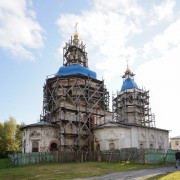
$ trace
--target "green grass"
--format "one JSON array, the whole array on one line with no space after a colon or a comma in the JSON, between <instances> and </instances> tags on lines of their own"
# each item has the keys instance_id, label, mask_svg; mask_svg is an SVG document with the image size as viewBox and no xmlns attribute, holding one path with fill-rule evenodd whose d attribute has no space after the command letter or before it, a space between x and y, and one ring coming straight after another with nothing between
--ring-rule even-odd
<instances>
[{"instance_id":1,"label":"green grass","mask_svg":"<svg viewBox=\"0 0 180 180\"><path fill-rule=\"evenodd\" d=\"M164 174L160 175L149 178L146 180L179 180L180 178L180 172L178 171L175 172L166 174Z\"/></svg>"},{"instance_id":2,"label":"green grass","mask_svg":"<svg viewBox=\"0 0 180 180\"><path fill-rule=\"evenodd\" d=\"M73 163L62 163L64 164L57 163L53 163L39 164L27 166L19 167L13 167L9 164L7 160L0 160L0 179L3 180L56 180L64 180L69 179L86 177L103 175L104 174L115 172L126 171L142 169L145 169L159 167L163 167L160 165L146 165L136 164L126 163L128 164L122 163L117 163L99 162L95 162Z\"/></svg>"},{"instance_id":3,"label":"green grass","mask_svg":"<svg viewBox=\"0 0 180 180\"><path fill-rule=\"evenodd\" d=\"M9 159L0 159L0 170L3 169L15 167L10 163Z\"/></svg>"}]
</instances>

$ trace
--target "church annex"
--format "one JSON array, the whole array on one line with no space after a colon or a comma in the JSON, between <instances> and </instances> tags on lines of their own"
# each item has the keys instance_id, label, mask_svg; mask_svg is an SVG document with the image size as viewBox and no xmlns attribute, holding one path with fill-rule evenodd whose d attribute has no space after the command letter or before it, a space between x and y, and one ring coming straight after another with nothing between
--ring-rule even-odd
<instances>
[{"instance_id":1,"label":"church annex","mask_svg":"<svg viewBox=\"0 0 180 180\"><path fill-rule=\"evenodd\" d=\"M97 80L96 73L88 68L88 58L84 43L80 41L76 30L73 38L68 41L63 49L63 65L54 76L47 78L43 90L43 114L40 122L23 127L23 146L22 151L23 153L56 151L62 152L83 151L110 150L135 147L140 148L168 149L168 139L169 131L162 129L155 128L155 119L149 107L149 92L139 88L138 87L134 79L134 75L128 67L123 76L123 82L121 90L113 97L113 108L111 113L109 110L109 93L105 85L103 80Z\"/></svg>"}]
</instances>

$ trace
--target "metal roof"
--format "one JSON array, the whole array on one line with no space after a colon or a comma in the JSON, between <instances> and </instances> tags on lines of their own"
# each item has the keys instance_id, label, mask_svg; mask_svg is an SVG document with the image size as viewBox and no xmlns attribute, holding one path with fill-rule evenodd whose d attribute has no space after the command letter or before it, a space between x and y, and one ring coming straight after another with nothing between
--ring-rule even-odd
<instances>
[{"instance_id":1,"label":"metal roof","mask_svg":"<svg viewBox=\"0 0 180 180\"><path fill-rule=\"evenodd\" d=\"M180 140L180 135L172 138L173 139L178 139L179 138Z\"/></svg>"},{"instance_id":2,"label":"metal roof","mask_svg":"<svg viewBox=\"0 0 180 180\"><path fill-rule=\"evenodd\" d=\"M55 125L48 122L42 121L40 121L40 122L27 125L23 126L22 129L29 127L33 127L44 126L57 126L55 123Z\"/></svg>"},{"instance_id":3,"label":"metal roof","mask_svg":"<svg viewBox=\"0 0 180 180\"><path fill-rule=\"evenodd\" d=\"M59 71L56 73L56 76L65 76L72 75L81 74L86 76L90 76L92 78L96 79L96 74L95 72L88 69L84 67L79 64L72 64L74 65L64 66L60 67Z\"/></svg>"},{"instance_id":4,"label":"metal roof","mask_svg":"<svg viewBox=\"0 0 180 180\"><path fill-rule=\"evenodd\" d=\"M121 92L127 89L138 89L138 87L136 83L133 79L129 78L127 78L123 83L122 87L121 88Z\"/></svg>"}]
</instances>

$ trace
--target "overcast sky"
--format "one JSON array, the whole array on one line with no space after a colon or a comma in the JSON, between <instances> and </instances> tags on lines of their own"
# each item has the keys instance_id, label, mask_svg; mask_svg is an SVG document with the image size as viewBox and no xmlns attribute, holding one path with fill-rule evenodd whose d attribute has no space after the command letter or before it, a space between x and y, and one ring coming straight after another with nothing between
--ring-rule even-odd
<instances>
[{"instance_id":1,"label":"overcast sky","mask_svg":"<svg viewBox=\"0 0 180 180\"><path fill-rule=\"evenodd\" d=\"M62 48L74 33L74 26L77 21L78 25L79 38L85 43L89 61L89 68L97 73L98 80L104 79L107 87L111 95L121 89L122 83L121 77L126 69L126 63L128 58L129 67L137 75L134 77L138 86L143 87L150 91L150 106L153 112L156 116L156 127L171 130L170 137L180 135L180 112L180 25L180 1L176 0L113 0L109 1L101 0L30 0L1 0L0 3L0 105L0 121L3 122L10 116L15 117L18 123L24 122L27 124L37 122L42 111L43 97L43 86L47 75L56 73L62 64Z\"/></svg>"}]
</instances>

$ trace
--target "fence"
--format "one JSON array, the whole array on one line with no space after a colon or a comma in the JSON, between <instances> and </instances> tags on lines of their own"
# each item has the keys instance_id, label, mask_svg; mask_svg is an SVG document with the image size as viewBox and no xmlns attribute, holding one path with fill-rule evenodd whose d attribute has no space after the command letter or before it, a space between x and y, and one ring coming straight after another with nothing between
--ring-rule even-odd
<instances>
[{"instance_id":1,"label":"fence","mask_svg":"<svg viewBox=\"0 0 180 180\"><path fill-rule=\"evenodd\" d=\"M9 156L9 157L11 161L15 166L19 166L33 164L41 163L46 162L54 162L54 154L53 156L52 152L37 152L35 153L17 153L10 155Z\"/></svg>"},{"instance_id":2,"label":"fence","mask_svg":"<svg viewBox=\"0 0 180 180\"><path fill-rule=\"evenodd\" d=\"M111 151L107 151L85 152L77 152L71 153L65 152L61 153L57 151L53 152L48 152L26 153L20 153L9 155L9 157L11 161L15 166L19 166L47 162L57 162L61 163L72 162L79 162L94 161L115 162L124 162L128 161L136 163L143 163L141 164L150 163L160 164L165 163L170 163L175 162L175 150L170 150L166 151L164 150L148 149L126 148L124 149Z\"/></svg>"}]
</instances>

